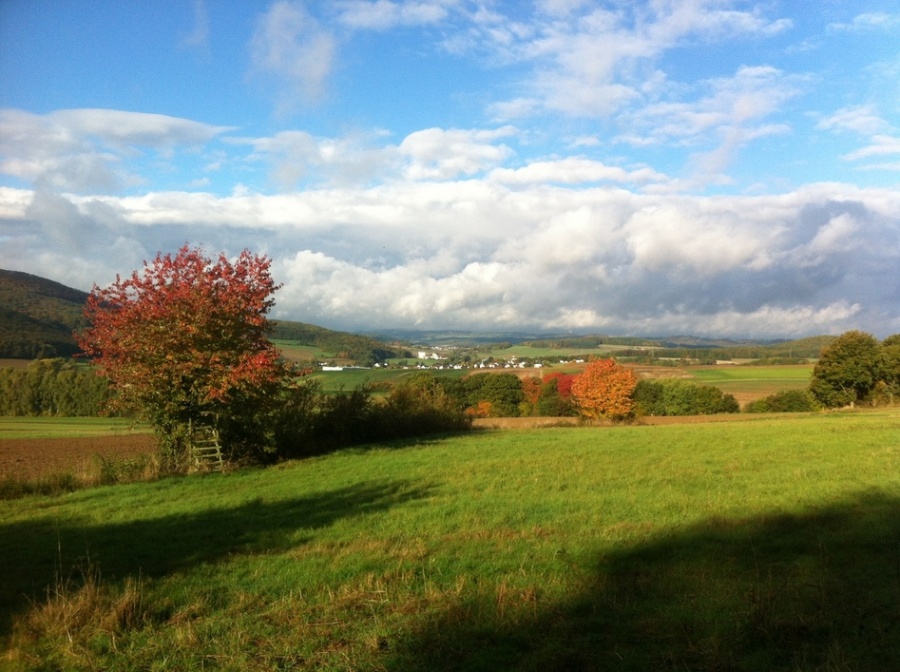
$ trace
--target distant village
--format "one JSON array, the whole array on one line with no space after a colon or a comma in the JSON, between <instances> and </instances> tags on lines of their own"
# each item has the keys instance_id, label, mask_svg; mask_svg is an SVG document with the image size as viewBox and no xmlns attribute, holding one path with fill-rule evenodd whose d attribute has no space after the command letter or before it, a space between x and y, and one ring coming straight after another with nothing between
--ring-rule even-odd
<instances>
[{"instance_id":1,"label":"distant village","mask_svg":"<svg viewBox=\"0 0 900 672\"><path fill-rule=\"evenodd\" d=\"M539 369L552 364L585 363L585 359L580 357L571 359L550 357L541 359L523 358L512 356L505 358L490 357L479 359L466 357L466 361L456 361L459 355L457 346L436 346L428 350L416 350L415 363L376 363L372 366L344 366L323 362L319 362L320 369L325 372L358 369L368 369L393 368L431 370L467 370L490 369L523 369L532 368Z\"/></svg>"}]
</instances>

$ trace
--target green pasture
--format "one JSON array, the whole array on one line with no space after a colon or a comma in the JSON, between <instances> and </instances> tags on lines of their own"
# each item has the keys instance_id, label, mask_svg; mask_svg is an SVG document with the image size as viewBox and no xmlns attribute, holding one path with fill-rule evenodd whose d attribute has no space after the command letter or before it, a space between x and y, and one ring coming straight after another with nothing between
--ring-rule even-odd
<instances>
[{"instance_id":1,"label":"green pasture","mask_svg":"<svg viewBox=\"0 0 900 672\"><path fill-rule=\"evenodd\" d=\"M114 435L137 432L151 432L149 427L124 418L98 418L94 417L84 418L58 417L0 417L0 439L34 439L68 437L90 437Z\"/></svg>"},{"instance_id":2,"label":"green pasture","mask_svg":"<svg viewBox=\"0 0 900 672\"><path fill-rule=\"evenodd\" d=\"M690 367L686 369L696 382L716 387L739 398L746 396L761 397L785 390L802 390L808 387L813 369L813 365L754 366L750 365L738 366L725 365L714 367Z\"/></svg>"},{"instance_id":3,"label":"green pasture","mask_svg":"<svg viewBox=\"0 0 900 672\"><path fill-rule=\"evenodd\" d=\"M365 383L374 384L386 383L395 384L411 377L423 373L418 369L352 369L348 368L340 371L315 372L308 377L321 383L323 390L333 392L340 390L351 390ZM443 377L461 377L472 372L463 370L435 370L428 370L428 375Z\"/></svg>"},{"instance_id":4,"label":"green pasture","mask_svg":"<svg viewBox=\"0 0 900 672\"><path fill-rule=\"evenodd\" d=\"M278 348L283 358L290 361L305 362L317 362L331 358L334 354L326 353L316 346L306 345L300 345L292 341L274 339L272 342Z\"/></svg>"},{"instance_id":5,"label":"green pasture","mask_svg":"<svg viewBox=\"0 0 900 672\"><path fill-rule=\"evenodd\" d=\"M0 501L0 661L9 670L576 670L887 670L900 660L900 582L900 409L773 417L713 424L490 431L340 452L326 457L230 473L91 489L60 496Z\"/></svg>"}]
</instances>

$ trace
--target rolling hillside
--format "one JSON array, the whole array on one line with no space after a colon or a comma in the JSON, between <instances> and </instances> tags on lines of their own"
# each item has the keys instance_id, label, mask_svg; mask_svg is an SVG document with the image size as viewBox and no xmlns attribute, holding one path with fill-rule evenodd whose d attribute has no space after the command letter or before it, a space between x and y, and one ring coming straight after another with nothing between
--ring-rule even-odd
<instances>
[{"instance_id":1,"label":"rolling hillside","mask_svg":"<svg viewBox=\"0 0 900 672\"><path fill-rule=\"evenodd\" d=\"M0 269L0 357L26 359L73 355L78 350L71 333L82 326L82 308L88 294L47 279L25 273Z\"/></svg>"}]
</instances>

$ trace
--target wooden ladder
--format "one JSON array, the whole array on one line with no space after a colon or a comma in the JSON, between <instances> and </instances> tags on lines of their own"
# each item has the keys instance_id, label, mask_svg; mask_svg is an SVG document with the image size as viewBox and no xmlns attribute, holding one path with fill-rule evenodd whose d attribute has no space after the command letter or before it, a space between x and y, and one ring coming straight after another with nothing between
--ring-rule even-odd
<instances>
[{"instance_id":1,"label":"wooden ladder","mask_svg":"<svg viewBox=\"0 0 900 672\"><path fill-rule=\"evenodd\" d=\"M224 467L224 460L218 431L211 420L209 423L197 423L191 422L190 429L190 434L192 469L196 471L222 471Z\"/></svg>"}]
</instances>

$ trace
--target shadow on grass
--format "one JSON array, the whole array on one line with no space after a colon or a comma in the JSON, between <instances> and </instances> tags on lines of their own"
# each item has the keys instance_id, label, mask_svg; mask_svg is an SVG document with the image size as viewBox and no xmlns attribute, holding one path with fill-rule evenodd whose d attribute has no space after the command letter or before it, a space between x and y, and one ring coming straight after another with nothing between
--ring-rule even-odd
<instances>
[{"instance_id":1,"label":"shadow on grass","mask_svg":"<svg viewBox=\"0 0 900 672\"><path fill-rule=\"evenodd\" d=\"M452 603L395 646L384 662L390 670L642 670L894 670L900 665L900 499L880 493L863 493L849 501L799 515L774 515L748 520L711 520L600 558L585 585L574 587L569 602L542 603L539 590L488 594Z\"/></svg>"},{"instance_id":2,"label":"shadow on grass","mask_svg":"<svg viewBox=\"0 0 900 672\"><path fill-rule=\"evenodd\" d=\"M315 495L271 502L254 500L237 507L207 510L193 514L124 523L82 524L45 518L22 523L0 524L0 636L9 633L15 612L29 607L29 599L41 599L61 576L88 564L102 572L103 580L115 581L130 577L159 577L231 555L289 549L307 542L315 531L344 518L384 511L394 506L427 496L428 489L405 481L370 482Z\"/></svg>"}]
</instances>

